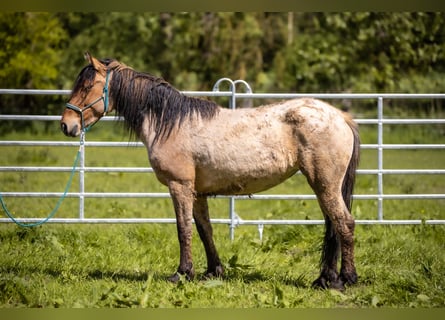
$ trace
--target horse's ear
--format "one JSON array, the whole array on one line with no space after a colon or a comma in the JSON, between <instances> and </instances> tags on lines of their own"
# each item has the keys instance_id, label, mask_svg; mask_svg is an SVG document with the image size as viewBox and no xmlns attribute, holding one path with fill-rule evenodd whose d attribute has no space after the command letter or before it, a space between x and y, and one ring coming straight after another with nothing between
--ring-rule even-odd
<instances>
[{"instance_id":1,"label":"horse's ear","mask_svg":"<svg viewBox=\"0 0 445 320\"><path fill-rule=\"evenodd\" d=\"M87 61L100 73L105 76L106 72L106 68L99 60L92 56L89 52L85 52L84 56Z\"/></svg>"}]
</instances>

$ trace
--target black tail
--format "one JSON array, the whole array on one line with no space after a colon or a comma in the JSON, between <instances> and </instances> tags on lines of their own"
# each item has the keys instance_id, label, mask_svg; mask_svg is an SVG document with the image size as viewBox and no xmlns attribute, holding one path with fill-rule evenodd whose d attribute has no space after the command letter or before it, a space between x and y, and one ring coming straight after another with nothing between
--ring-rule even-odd
<instances>
[{"instance_id":1,"label":"black tail","mask_svg":"<svg viewBox=\"0 0 445 320\"><path fill-rule=\"evenodd\" d=\"M342 195L345 203L349 211L351 212L352 206L352 196L354 188L355 182L356 170L358 166L360 158L360 140L358 128L357 124L351 119L346 119L348 124L353 132L354 140L353 150L349 164L343 181L342 188Z\"/></svg>"}]
</instances>

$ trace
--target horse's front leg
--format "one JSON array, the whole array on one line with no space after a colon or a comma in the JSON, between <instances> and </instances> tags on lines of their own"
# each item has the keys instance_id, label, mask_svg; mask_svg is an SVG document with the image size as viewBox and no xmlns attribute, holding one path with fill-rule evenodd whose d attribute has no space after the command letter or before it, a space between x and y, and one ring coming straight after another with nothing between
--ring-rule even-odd
<instances>
[{"instance_id":1,"label":"horse's front leg","mask_svg":"<svg viewBox=\"0 0 445 320\"><path fill-rule=\"evenodd\" d=\"M203 243L205 249L207 260L207 269L205 275L207 277L218 277L223 275L223 267L220 261L213 239L213 232L209 217L207 199L205 196L198 196L195 202L193 210L193 214L195 222L200 238Z\"/></svg>"},{"instance_id":2,"label":"horse's front leg","mask_svg":"<svg viewBox=\"0 0 445 320\"><path fill-rule=\"evenodd\" d=\"M178 237L180 248L180 259L179 266L176 273L169 278L169 281L176 282L180 279L180 275L185 275L187 279L191 280L194 276L194 270L192 260L192 252L191 248L192 236L192 219L193 205L195 194L192 182L179 182L173 181L169 183L169 190L172 198L176 216Z\"/></svg>"}]
</instances>

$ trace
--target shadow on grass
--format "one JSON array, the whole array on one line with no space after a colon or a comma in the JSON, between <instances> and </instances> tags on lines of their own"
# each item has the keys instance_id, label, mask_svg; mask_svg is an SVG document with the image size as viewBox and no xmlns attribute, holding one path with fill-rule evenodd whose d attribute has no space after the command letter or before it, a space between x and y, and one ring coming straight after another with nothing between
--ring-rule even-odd
<instances>
[{"instance_id":1,"label":"shadow on grass","mask_svg":"<svg viewBox=\"0 0 445 320\"><path fill-rule=\"evenodd\" d=\"M22 275L37 274L44 274L51 277L63 279L71 274L84 276L89 279L98 280L129 281L134 282L144 282L150 277L154 280L169 283L168 279L172 273L151 271L139 272L120 270L122 271L98 270L93 270L86 273L82 272L78 273L74 270L67 271L62 269L46 268L33 267L29 266L24 267L10 266L3 266L0 270L3 275L10 274L19 277ZM293 277L267 274L259 271L251 270L245 270L241 272L229 270L222 278L208 278L203 274L198 274L193 281L198 282L205 282L211 280L219 279L223 281L232 282L242 282L246 284L250 284L262 282L275 282L299 288L312 288L304 275Z\"/></svg>"},{"instance_id":2,"label":"shadow on grass","mask_svg":"<svg viewBox=\"0 0 445 320\"><path fill-rule=\"evenodd\" d=\"M274 276L272 277L259 271L251 271L249 272L238 273L232 274L230 273L220 278L209 278L202 274L198 274L193 281L198 282L204 282L219 279L223 281L233 282L242 282L248 284L253 283L274 281L282 284L306 289L311 288L311 284L307 282L304 275L294 278L287 276ZM88 273L88 277L95 280L102 279L111 279L115 281L123 280L126 281L146 281L151 276L153 280L169 282L170 273L146 272L116 272L96 270Z\"/></svg>"},{"instance_id":3,"label":"shadow on grass","mask_svg":"<svg viewBox=\"0 0 445 320\"><path fill-rule=\"evenodd\" d=\"M280 283L284 285L293 286L297 288L311 288L311 282L308 282L304 274L302 274L297 277L292 277L284 275L276 275L278 274L271 275L260 271L254 270L247 270L249 271L237 272L229 272L223 276L222 280L227 281L238 281L247 284L257 283L262 282L275 282Z\"/></svg>"},{"instance_id":4,"label":"shadow on grass","mask_svg":"<svg viewBox=\"0 0 445 320\"><path fill-rule=\"evenodd\" d=\"M125 271L115 272L109 271L95 270L88 273L88 278L96 280L109 279L116 281L124 280L125 281L146 281L151 274L153 280L160 281L167 281L169 275L149 272L133 272Z\"/></svg>"},{"instance_id":5,"label":"shadow on grass","mask_svg":"<svg viewBox=\"0 0 445 320\"><path fill-rule=\"evenodd\" d=\"M123 270L118 272L97 270L91 271L86 273L84 272L77 272L74 270L67 271L62 269L44 268L25 266L27 267L4 266L0 270L0 275L4 275L9 274L19 278L23 275L36 274L44 275L55 278L65 278L71 274L75 276L77 275L84 276L87 278L95 280L108 279L116 281L146 281L150 274L154 280L167 280L168 276L167 274L158 274L150 272L132 272Z\"/></svg>"}]
</instances>

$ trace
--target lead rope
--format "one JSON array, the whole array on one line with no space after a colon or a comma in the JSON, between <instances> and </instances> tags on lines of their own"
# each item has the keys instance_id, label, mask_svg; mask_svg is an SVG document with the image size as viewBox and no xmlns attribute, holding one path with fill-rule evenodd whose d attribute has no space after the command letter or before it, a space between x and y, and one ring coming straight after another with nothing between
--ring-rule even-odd
<instances>
[{"instance_id":1,"label":"lead rope","mask_svg":"<svg viewBox=\"0 0 445 320\"><path fill-rule=\"evenodd\" d=\"M82 130L79 149L75 157L74 163L71 172L66 186L64 192L57 202L54 208L47 217L42 220L35 222L31 223L27 223L21 222L13 216L13 214L9 211L3 198L0 191L0 202L3 209L8 217L16 224L21 227L34 227L39 226L45 223L49 220L54 217L63 201L65 199L69 189L70 189L72 182L81 153L81 148L84 143L84 138L85 132Z\"/></svg>"}]
</instances>

